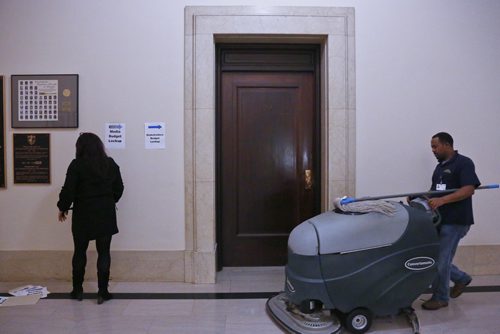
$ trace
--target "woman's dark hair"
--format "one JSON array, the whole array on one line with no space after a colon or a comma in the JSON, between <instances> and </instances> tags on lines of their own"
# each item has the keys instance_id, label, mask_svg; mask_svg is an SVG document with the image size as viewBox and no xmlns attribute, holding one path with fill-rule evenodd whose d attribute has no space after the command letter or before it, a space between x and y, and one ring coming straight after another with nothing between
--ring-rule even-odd
<instances>
[{"instance_id":1,"label":"woman's dark hair","mask_svg":"<svg viewBox=\"0 0 500 334\"><path fill-rule=\"evenodd\" d=\"M98 136L94 134L89 132L84 132L86 133L81 133L76 143L76 158L87 160L95 170L101 174L105 174L107 167L107 155L105 151L103 143Z\"/></svg>"}]
</instances>

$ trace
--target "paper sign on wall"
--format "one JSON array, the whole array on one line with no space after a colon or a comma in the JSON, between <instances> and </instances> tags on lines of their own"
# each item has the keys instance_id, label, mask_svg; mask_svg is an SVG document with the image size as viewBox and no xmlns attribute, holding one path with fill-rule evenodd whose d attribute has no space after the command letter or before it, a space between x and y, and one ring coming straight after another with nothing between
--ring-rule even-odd
<instances>
[{"instance_id":1,"label":"paper sign on wall","mask_svg":"<svg viewBox=\"0 0 500 334\"><path fill-rule=\"evenodd\" d=\"M125 123L106 123L105 134L105 139L104 143L106 148L114 148L121 149L125 148Z\"/></svg>"},{"instance_id":2,"label":"paper sign on wall","mask_svg":"<svg viewBox=\"0 0 500 334\"><path fill-rule=\"evenodd\" d=\"M165 149L165 122L155 122L153 123L145 123L145 149Z\"/></svg>"}]
</instances>

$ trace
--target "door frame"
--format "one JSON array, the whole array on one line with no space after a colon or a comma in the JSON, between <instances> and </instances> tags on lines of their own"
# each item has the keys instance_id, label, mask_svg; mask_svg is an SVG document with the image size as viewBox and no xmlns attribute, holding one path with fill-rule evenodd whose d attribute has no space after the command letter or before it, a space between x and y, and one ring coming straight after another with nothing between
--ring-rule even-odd
<instances>
[{"instance_id":1,"label":"door frame","mask_svg":"<svg viewBox=\"0 0 500 334\"><path fill-rule=\"evenodd\" d=\"M315 81L314 86L314 131L312 140L314 144L313 155L316 159L313 171L313 183L321 186L321 117L320 108L321 104L320 91L321 76L320 69L320 54L321 46L316 44L253 43L232 43L224 42L215 44L216 54L216 96L215 127L216 135L215 139L216 147L215 151L216 167L215 189L216 207L216 242L218 246L216 250L217 256L217 271L223 270L223 234L221 180L221 154L222 150L221 129L221 82L222 72L313 72ZM245 59L244 55L250 53L264 53L268 55L280 55L300 54L304 57L294 59L296 63L290 64L277 63L271 64L252 59L251 61ZM320 213L321 203L321 187L314 189L314 210ZM241 55L237 61L230 61L230 55Z\"/></svg>"},{"instance_id":2,"label":"door frame","mask_svg":"<svg viewBox=\"0 0 500 334\"><path fill-rule=\"evenodd\" d=\"M322 157L322 211L332 207L332 201L335 197L355 194L355 145L356 137L355 116L356 112L354 7L281 7L211 6L189 7L185 9L184 62L184 157L185 227L184 272L185 282L200 283L215 283L216 273L215 210L215 43L221 41L256 42L278 42L321 43L321 81Z\"/></svg>"}]
</instances>

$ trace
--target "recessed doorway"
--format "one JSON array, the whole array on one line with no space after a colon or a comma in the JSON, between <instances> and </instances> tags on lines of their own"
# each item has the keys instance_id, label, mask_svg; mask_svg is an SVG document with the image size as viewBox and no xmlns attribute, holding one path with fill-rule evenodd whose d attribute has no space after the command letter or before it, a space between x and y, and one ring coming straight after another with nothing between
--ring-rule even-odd
<instances>
[{"instance_id":1,"label":"recessed doorway","mask_svg":"<svg viewBox=\"0 0 500 334\"><path fill-rule=\"evenodd\" d=\"M216 122L217 146L216 150L217 162L217 238L219 267L226 266L269 266L284 265L286 261L288 235L295 226L320 212L320 160L321 144L319 101L319 45L275 44L254 45L218 44L216 48L217 54L217 103Z\"/></svg>"}]
</instances>

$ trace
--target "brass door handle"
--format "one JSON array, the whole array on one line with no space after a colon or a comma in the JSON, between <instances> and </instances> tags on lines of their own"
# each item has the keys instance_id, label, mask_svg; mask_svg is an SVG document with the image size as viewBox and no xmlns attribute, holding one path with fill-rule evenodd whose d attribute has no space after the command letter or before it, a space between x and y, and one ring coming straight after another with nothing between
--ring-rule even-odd
<instances>
[{"instance_id":1,"label":"brass door handle","mask_svg":"<svg viewBox=\"0 0 500 334\"><path fill-rule=\"evenodd\" d=\"M306 170L305 171L305 189L308 190L312 189L313 183L313 175L312 170L308 169Z\"/></svg>"}]
</instances>

